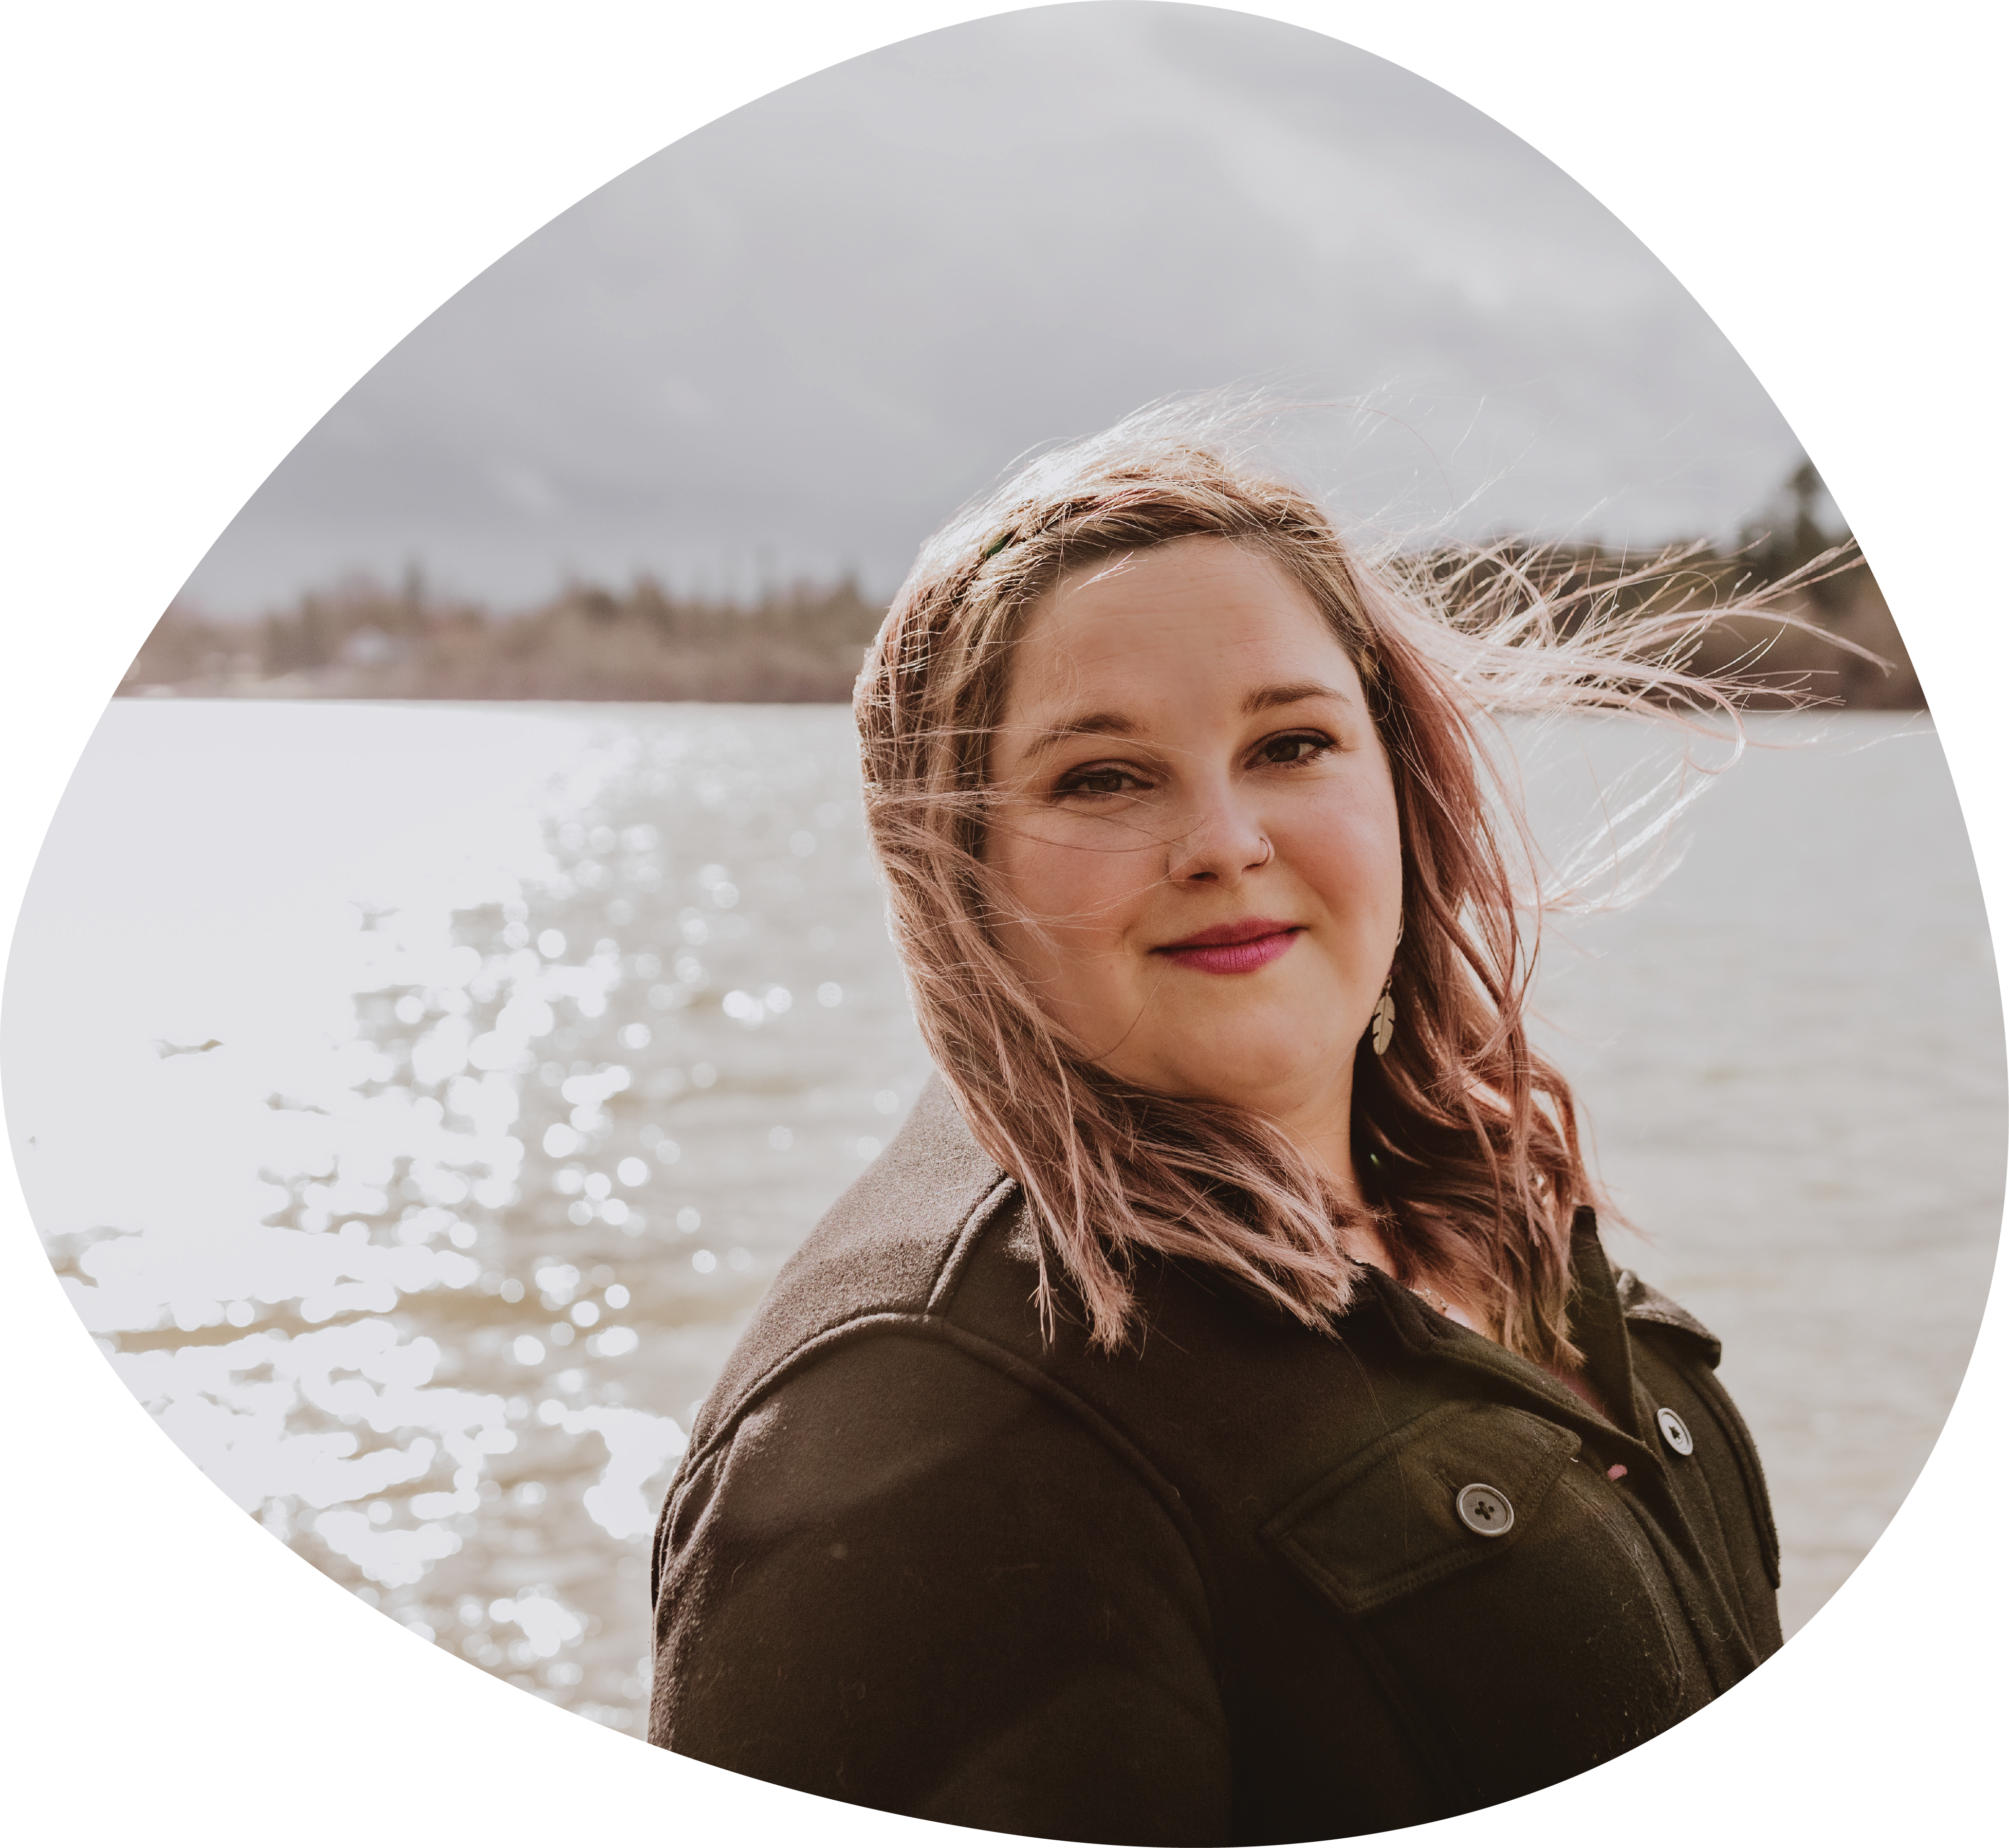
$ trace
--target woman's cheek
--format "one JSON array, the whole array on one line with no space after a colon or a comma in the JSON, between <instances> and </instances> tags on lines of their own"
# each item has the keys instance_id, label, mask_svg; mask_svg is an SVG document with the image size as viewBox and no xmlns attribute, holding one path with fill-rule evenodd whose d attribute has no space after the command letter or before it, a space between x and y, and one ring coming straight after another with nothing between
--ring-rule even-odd
<instances>
[{"instance_id":1,"label":"woman's cheek","mask_svg":"<svg viewBox=\"0 0 2009 1848\"><path fill-rule=\"evenodd\" d=\"M1320 803L1292 820L1291 857L1300 876L1305 878L1336 915L1355 910L1376 895L1384 896L1391 916L1399 906L1401 863L1399 825L1393 793L1369 788L1359 799Z\"/></svg>"},{"instance_id":2,"label":"woman's cheek","mask_svg":"<svg viewBox=\"0 0 2009 1848\"><path fill-rule=\"evenodd\" d=\"M1101 831L1062 823L1041 840L1029 842L1016 885L1040 917L1065 933L1073 946L1120 938L1138 897L1136 854L1124 850L1130 843Z\"/></svg>"},{"instance_id":3,"label":"woman's cheek","mask_svg":"<svg viewBox=\"0 0 2009 1848\"><path fill-rule=\"evenodd\" d=\"M1111 861L1120 858L1065 839L1021 834L997 858L1008 917L998 938L1008 958L1043 991L1048 1007L1075 1026L1109 1008L1122 984L1120 970L1129 907L1124 903L1125 881L1111 877Z\"/></svg>"}]
</instances>

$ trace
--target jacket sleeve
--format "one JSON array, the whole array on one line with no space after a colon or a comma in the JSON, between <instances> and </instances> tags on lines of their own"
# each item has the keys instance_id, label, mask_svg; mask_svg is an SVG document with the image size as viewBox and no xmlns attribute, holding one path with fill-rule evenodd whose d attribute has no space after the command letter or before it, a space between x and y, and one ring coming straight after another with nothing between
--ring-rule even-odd
<instances>
[{"instance_id":1,"label":"jacket sleeve","mask_svg":"<svg viewBox=\"0 0 2009 1848\"><path fill-rule=\"evenodd\" d=\"M948 1342L916 1333L881 1333L840 1346L774 1389L677 1484L656 1616L656 1677L650 1735L657 1744L764 1780L861 1804L966 1826L1098 1842L1219 1843L1230 1835L1230 1761L1202 1580L1177 1523L1151 1489L1065 1406Z\"/></svg>"}]
</instances>

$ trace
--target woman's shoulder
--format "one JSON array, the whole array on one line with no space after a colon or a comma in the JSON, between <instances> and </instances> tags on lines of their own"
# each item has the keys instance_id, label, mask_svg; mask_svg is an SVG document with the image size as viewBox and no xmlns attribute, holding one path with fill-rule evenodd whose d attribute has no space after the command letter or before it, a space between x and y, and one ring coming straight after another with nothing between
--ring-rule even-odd
<instances>
[{"instance_id":1,"label":"woman's shoulder","mask_svg":"<svg viewBox=\"0 0 2009 1848\"><path fill-rule=\"evenodd\" d=\"M842 1335L881 1328L890 1332L904 1321L927 1317L951 1286L960 1261L1012 1200L1016 1187L974 1143L946 1087L936 1077L924 1087L906 1122L884 1152L836 1201L777 1275L736 1346L691 1432L693 1451L702 1450L757 1396Z\"/></svg>"},{"instance_id":2,"label":"woman's shoulder","mask_svg":"<svg viewBox=\"0 0 2009 1848\"><path fill-rule=\"evenodd\" d=\"M1027 1482L1071 1482L1076 1509L1098 1498L1128 1505L1190 1539L1178 1493L1126 1432L1095 1388L1107 1366L1080 1367L1086 1334L1078 1314L1044 1330L1033 1300L1040 1255L1026 1225L1022 1190L978 1148L945 1086L934 1079L888 1150L829 1210L771 1286L697 1417L658 1524L655 1567L659 1579L681 1539L725 1502L767 1504L766 1484L817 1506L836 1495L854 1509L870 1501L896 1525L916 1479L930 1478L936 1502L951 1481L1015 1497Z\"/></svg>"},{"instance_id":3,"label":"woman's shoulder","mask_svg":"<svg viewBox=\"0 0 2009 1848\"><path fill-rule=\"evenodd\" d=\"M1022 1834L1114 1841L1226 1840L1233 1779L1216 1676L1212 1605L1185 1531L1159 1495L1111 1456L1091 1426L1012 1367L994 1364L951 1337L948 1318L896 1314L843 1325L742 1406L679 1476L658 1529L655 1576L657 1653L649 1736L657 1744L757 1778L888 1810Z\"/></svg>"}]
</instances>

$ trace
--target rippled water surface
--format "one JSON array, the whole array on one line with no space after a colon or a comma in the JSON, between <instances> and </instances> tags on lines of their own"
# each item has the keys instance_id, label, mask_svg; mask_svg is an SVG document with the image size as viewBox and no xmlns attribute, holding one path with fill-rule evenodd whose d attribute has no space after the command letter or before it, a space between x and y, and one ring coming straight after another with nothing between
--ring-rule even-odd
<instances>
[{"instance_id":1,"label":"rippled water surface","mask_svg":"<svg viewBox=\"0 0 2009 1848\"><path fill-rule=\"evenodd\" d=\"M646 1548L654 1511L700 1400L767 1281L827 1203L877 1152L926 1076L863 848L849 715L834 708L385 707L156 701L115 704L91 743L38 866L9 970L4 1052L9 1126L32 1209L86 1325L172 1437L248 1515L392 1616L519 1685L612 1726L639 1730L647 1696ZM1762 728L1794 749L1756 752L1697 810L1688 861L1635 911L1576 924L1550 948L1546 1041L1582 1087L1607 1179L1651 1247L1614 1228L1614 1252L1686 1301L1727 1339L1725 1376L1755 1424L1780 1502L1789 1627L1817 1609L1880 1531L1930 1449L1973 1342L2000 1218L2004 1140L2001 1020L1979 896L1943 761L1924 722L1858 718ZM1609 758L1609 733L1564 732L1563 758Z\"/></svg>"}]
</instances>

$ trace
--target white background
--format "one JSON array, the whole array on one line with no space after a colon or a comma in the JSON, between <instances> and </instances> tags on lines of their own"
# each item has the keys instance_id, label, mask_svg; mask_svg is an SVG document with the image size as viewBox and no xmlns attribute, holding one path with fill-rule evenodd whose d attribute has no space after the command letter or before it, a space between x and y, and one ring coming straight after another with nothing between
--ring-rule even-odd
<instances>
[{"instance_id":1,"label":"white background","mask_svg":"<svg viewBox=\"0 0 2009 1848\"><path fill-rule=\"evenodd\" d=\"M4 381L6 670L1 694L0 914L11 920L52 809L106 695L161 608L260 478L345 388L454 288L593 186L709 118L841 58L991 9L946 4L603 4L91 5L13 9L0 55L7 220ZM2009 901L2000 576L1985 549L2000 525L2000 32L1976 6L1882 7L1690 0L1686 6L1328 2L1259 9L1341 37L1440 83L1535 144L1617 211L1717 317L1814 456L1876 565L1936 709L1992 906ZM0 1250L16 1343L3 1354L16 1509L5 1525L10 1818L30 1840L278 1833L292 1841L525 1839L561 1828L622 1839L906 1841L941 1832L747 1783L545 1708L379 1618L256 1529L176 1453L105 1365L57 1289L9 1176ZM1997 1310L1933 1460L1870 1561L1781 1657L1702 1715L1613 1766L1526 1800L1426 1831L1442 1842L1545 1843L1619 1828L1632 1843L1982 1839L2002 1730L2004 1342Z\"/></svg>"}]
</instances>

